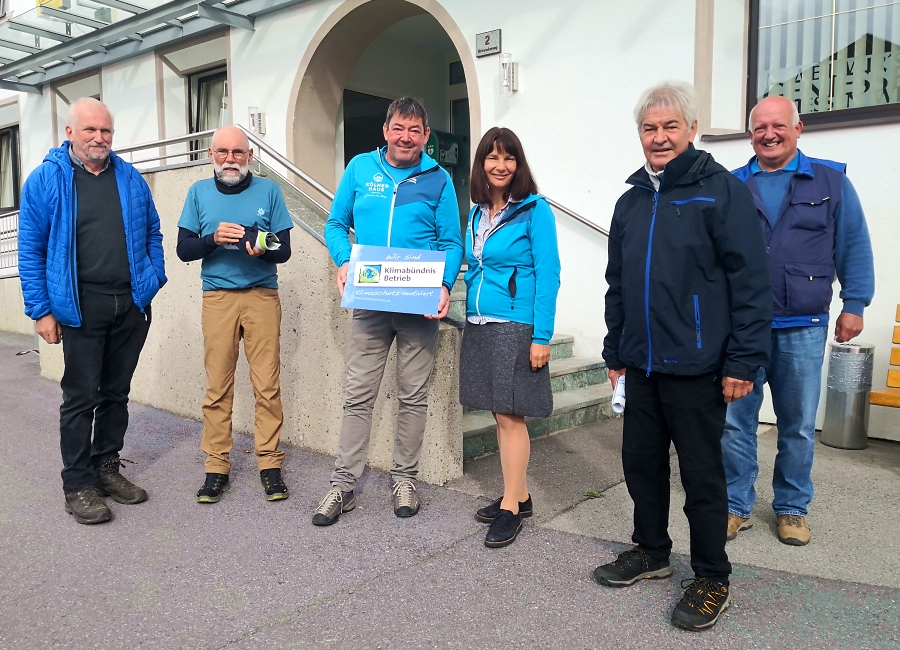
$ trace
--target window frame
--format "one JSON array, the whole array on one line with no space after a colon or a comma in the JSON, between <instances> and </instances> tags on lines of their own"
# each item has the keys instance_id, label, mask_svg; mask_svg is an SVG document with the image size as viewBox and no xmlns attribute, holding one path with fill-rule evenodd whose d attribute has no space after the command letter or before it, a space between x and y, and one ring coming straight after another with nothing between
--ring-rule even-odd
<instances>
[{"instance_id":1,"label":"window frame","mask_svg":"<svg viewBox=\"0 0 900 650\"><path fill-rule=\"evenodd\" d=\"M20 207L21 175L21 162L19 157L20 147L19 137L20 135L20 129L18 124L13 124L0 129L0 134L10 132L10 137L11 159L13 167L12 172L12 177L14 204L12 207L6 207L0 206L0 216L6 215L18 211Z\"/></svg>"},{"instance_id":2,"label":"window frame","mask_svg":"<svg viewBox=\"0 0 900 650\"><path fill-rule=\"evenodd\" d=\"M805 113L799 114L804 126L853 126L863 124L894 122L900 121L900 102L889 104ZM746 118L749 122L750 112L757 103L757 87L759 68L759 32L760 0L749 0L748 25L748 51L746 89Z\"/></svg>"}]
</instances>

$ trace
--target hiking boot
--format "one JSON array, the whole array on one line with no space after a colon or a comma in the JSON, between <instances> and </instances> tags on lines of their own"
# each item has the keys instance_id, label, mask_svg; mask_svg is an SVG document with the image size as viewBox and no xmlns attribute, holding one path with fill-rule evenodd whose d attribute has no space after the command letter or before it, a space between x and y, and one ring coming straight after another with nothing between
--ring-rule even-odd
<instances>
[{"instance_id":1,"label":"hiking boot","mask_svg":"<svg viewBox=\"0 0 900 650\"><path fill-rule=\"evenodd\" d=\"M147 491L137 486L121 475L119 468L125 466L117 455L104 461L99 470L99 480L96 488L99 496L109 496L118 503L125 504L136 504L144 501L148 498Z\"/></svg>"},{"instance_id":2,"label":"hiking boot","mask_svg":"<svg viewBox=\"0 0 900 650\"><path fill-rule=\"evenodd\" d=\"M666 578L672 575L674 570L667 561L655 562L649 558L643 548L637 546L618 555L617 559L610 563L596 568L593 573L594 580L602 585L614 587L621 587L630 585L641 579L653 579Z\"/></svg>"},{"instance_id":3,"label":"hiking boot","mask_svg":"<svg viewBox=\"0 0 900 650\"><path fill-rule=\"evenodd\" d=\"M320 502L316 510L312 519L313 524L319 526L326 526L335 523L338 519L341 513L355 509L355 498L353 490L349 491L342 491L338 486L333 486Z\"/></svg>"},{"instance_id":4,"label":"hiking boot","mask_svg":"<svg viewBox=\"0 0 900 650\"><path fill-rule=\"evenodd\" d=\"M198 492L196 498L196 503L217 503L222 498L222 494L230 488L229 477L227 474L213 473L206 473L205 483Z\"/></svg>"},{"instance_id":5,"label":"hiking boot","mask_svg":"<svg viewBox=\"0 0 900 650\"><path fill-rule=\"evenodd\" d=\"M777 521L778 539L784 544L796 546L803 546L809 543L811 536L811 531L803 516L795 515L777 515Z\"/></svg>"},{"instance_id":6,"label":"hiking boot","mask_svg":"<svg viewBox=\"0 0 900 650\"><path fill-rule=\"evenodd\" d=\"M688 630L701 630L713 626L719 617L730 605L730 590L729 585L725 585L700 577L695 577L687 587L681 600L676 606L671 617L672 624ZM682 581L683 588L687 581Z\"/></svg>"},{"instance_id":7,"label":"hiking boot","mask_svg":"<svg viewBox=\"0 0 900 650\"><path fill-rule=\"evenodd\" d=\"M109 521L112 517L112 513L102 500L94 487L89 487L81 490L65 493L65 509L67 513L72 515L77 522L83 524L95 524Z\"/></svg>"},{"instance_id":8,"label":"hiking boot","mask_svg":"<svg viewBox=\"0 0 900 650\"><path fill-rule=\"evenodd\" d=\"M500 497L490 504L478 510L475 515L476 520L485 523L492 523L500 510L500 505L504 497ZM532 500L530 494L525 502L519 502L519 515L523 518L531 517L533 513Z\"/></svg>"},{"instance_id":9,"label":"hiking boot","mask_svg":"<svg viewBox=\"0 0 900 650\"><path fill-rule=\"evenodd\" d=\"M729 512L728 519L726 541L730 541L734 540L739 532L751 529L753 525L752 518L744 518Z\"/></svg>"},{"instance_id":10,"label":"hiking boot","mask_svg":"<svg viewBox=\"0 0 900 650\"><path fill-rule=\"evenodd\" d=\"M260 477L265 493L265 497L267 501L273 501L288 499L288 489L283 481L280 468L260 470Z\"/></svg>"},{"instance_id":11,"label":"hiking boot","mask_svg":"<svg viewBox=\"0 0 900 650\"><path fill-rule=\"evenodd\" d=\"M407 479L403 479L394 483L392 492L393 496L393 507L395 515L403 518L415 516L418 512L420 507L420 500L413 482Z\"/></svg>"},{"instance_id":12,"label":"hiking boot","mask_svg":"<svg viewBox=\"0 0 900 650\"><path fill-rule=\"evenodd\" d=\"M500 509L498 513L491 524L486 536L484 543L488 548L499 548L507 546L514 542L522 527L523 521L521 514L514 514L508 510Z\"/></svg>"}]
</instances>

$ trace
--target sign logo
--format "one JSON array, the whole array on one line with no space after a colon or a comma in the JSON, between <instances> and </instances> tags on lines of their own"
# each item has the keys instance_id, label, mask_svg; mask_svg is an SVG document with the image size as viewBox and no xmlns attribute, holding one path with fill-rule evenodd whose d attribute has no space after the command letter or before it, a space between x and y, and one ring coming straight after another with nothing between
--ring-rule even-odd
<instances>
[{"instance_id":1,"label":"sign logo","mask_svg":"<svg viewBox=\"0 0 900 650\"><path fill-rule=\"evenodd\" d=\"M266 213L265 209L261 208L260 207L257 211L257 215L261 217Z\"/></svg>"},{"instance_id":2,"label":"sign logo","mask_svg":"<svg viewBox=\"0 0 900 650\"><path fill-rule=\"evenodd\" d=\"M373 179L376 183L380 183L383 181L384 177L381 173L376 173L373 177Z\"/></svg>"},{"instance_id":3,"label":"sign logo","mask_svg":"<svg viewBox=\"0 0 900 650\"><path fill-rule=\"evenodd\" d=\"M381 264L372 264L370 265L362 265L359 272L359 278L358 282L361 284L365 283L368 284L376 284L380 281L381 271Z\"/></svg>"}]
</instances>

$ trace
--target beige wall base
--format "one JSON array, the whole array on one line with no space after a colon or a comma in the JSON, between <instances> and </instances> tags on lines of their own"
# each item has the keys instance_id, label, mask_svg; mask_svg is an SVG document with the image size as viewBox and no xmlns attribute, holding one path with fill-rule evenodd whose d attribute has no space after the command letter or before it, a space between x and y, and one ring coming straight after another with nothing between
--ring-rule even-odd
<instances>
[{"instance_id":1,"label":"beige wall base","mask_svg":"<svg viewBox=\"0 0 900 650\"><path fill-rule=\"evenodd\" d=\"M283 311L281 347L283 400L285 417L284 441L327 454L336 454L342 415L345 353L349 332L350 312L341 308L334 281L335 268L325 247L299 228L293 228L291 260L279 267L279 282ZM201 409L205 388L201 326L200 262L184 263L176 257L177 223L188 188L193 182L209 176L211 169L207 165L145 174L161 217L169 282L153 302L153 322L132 385L131 400L198 420L202 418ZM429 413L420 468L420 480L440 484L462 475L462 411L458 401L458 359L461 332L442 323L435 370L429 395ZM368 464L379 469L391 469L396 412L395 353L390 354L374 415ZM233 429L243 432L253 431L254 400L247 362L242 355L237 366ZM58 381L63 371L61 347L41 344L42 376Z\"/></svg>"},{"instance_id":2,"label":"beige wall base","mask_svg":"<svg viewBox=\"0 0 900 650\"><path fill-rule=\"evenodd\" d=\"M34 325L32 320L25 315L20 282L18 277L0 279L0 330L15 333L29 335L34 334Z\"/></svg>"}]
</instances>

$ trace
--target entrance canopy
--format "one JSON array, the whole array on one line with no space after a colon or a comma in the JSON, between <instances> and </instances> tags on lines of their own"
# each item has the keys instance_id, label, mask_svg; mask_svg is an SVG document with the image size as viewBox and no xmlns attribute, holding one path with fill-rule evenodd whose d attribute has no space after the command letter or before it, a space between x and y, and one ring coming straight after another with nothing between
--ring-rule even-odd
<instances>
[{"instance_id":1,"label":"entrance canopy","mask_svg":"<svg viewBox=\"0 0 900 650\"><path fill-rule=\"evenodd\" d=\"M253 31L255 18L308 0L173 0L169 2L149 0L34 0L35 6L27 0L14 0L0 25L0 88L40 94L44 85L115 62L178 43L229 26ZM14 9L24 5L22 12Z\"/></svg>"}]
</instances>

